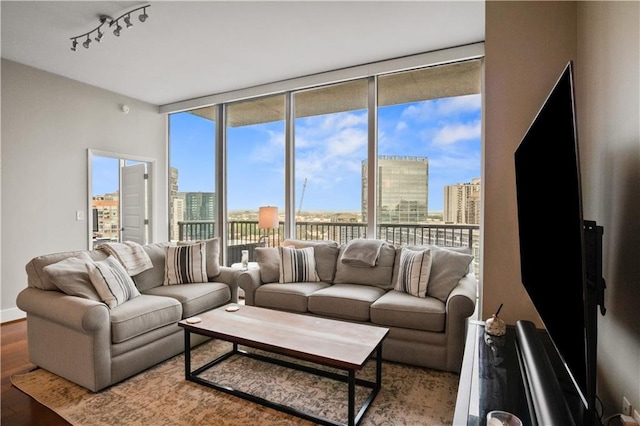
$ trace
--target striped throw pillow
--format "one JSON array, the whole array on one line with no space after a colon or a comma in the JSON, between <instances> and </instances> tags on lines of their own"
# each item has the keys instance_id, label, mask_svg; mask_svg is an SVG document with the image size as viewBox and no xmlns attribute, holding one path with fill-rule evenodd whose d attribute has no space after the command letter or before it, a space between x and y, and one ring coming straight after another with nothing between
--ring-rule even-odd
<instances>
[{"instance_id":1,"label":"striped throw pillow","mask_svg":"<svg viewBox=\"0 0 640 426\"><path fill-rule=\"evenodd\" d=\"M410 294L422 298L426 297L427 288L432 262L431 250L427 249L416 251L406 248L402 248L400 256L399 272L397 282L395 283L394 290Z\"/></svg>"},{"instance_id":2,"label":"striped throw pillow","mask_svg":"<svg viewBox=\"0 0 640 426\"><path fill-rule=\"evenodd\" d=\"M206 242L199 243L182 246L166 246L166 260L164 285L170 285L190 283L203 283L208 282L206 262Z\"/></svg>"},{"instance_id":3,"label":"striped throw pillow","mask_svg":"<svg viewBox=\"0 0 640 426\"><path fill-rule=\"evenodd\" d=\"M320 281L316 271L316 265L314 252L314 248L310 247L298 249L291 247L279 247L280 263L280 270L279 283L309 282L316 282Z\"/></svg>"},{"instance_id":4,"label":"striped throw pillow","mask_svg":"<svg viewBox=\"0 0 640 426\"><path fill-rule=\"evenodd\" d=\"M140 294L133 281L124 267L114 256L109 256L105 260L85 263L90 280L101 299L111 309L131 299L140 295Z\"/></svg>"}]
</instances>

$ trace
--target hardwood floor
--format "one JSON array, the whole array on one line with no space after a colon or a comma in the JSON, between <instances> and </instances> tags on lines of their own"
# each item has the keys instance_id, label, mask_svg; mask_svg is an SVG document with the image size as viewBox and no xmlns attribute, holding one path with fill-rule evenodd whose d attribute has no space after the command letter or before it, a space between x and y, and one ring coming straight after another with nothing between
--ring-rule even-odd
<instances>
[{"instance_id":1,"label":"hardwood floor","mask_svg":"<svg viewBox=\"0 0 640 426\"><path fill-rule=\"evenodd\" d=\"M30 425L37 426L44 425L49 426L68 425L70 424L53 412L19 390L12 385L10 379L11 375L19 373L25 373L35 368L33 364L29 362L28 352L26 319L2 324L0 329L1 343L1 356L0 360L1 368L1 418L0 423L4 426L15 426Z\"/></svg>"}]
</instances>

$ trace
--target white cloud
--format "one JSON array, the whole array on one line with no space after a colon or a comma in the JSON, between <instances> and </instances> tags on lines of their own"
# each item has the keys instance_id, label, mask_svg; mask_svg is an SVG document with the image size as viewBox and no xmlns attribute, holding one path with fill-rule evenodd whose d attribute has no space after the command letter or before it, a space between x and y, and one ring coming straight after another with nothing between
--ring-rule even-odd
<instances>
[{"instance_id":1,"label":"white cloud","mask_svg":"<svg viewBox=\"0 0 640 426\"><path fill-rule=\"evenodd\" d=\"M460 123L452 125L447 125L437 130L437 131L433 139L433 144L441 146L454 144L458 142L481 137L481 125L480 121L471 122L471 123Z\"/></svg>"},{"instance_id":2,"label":"white cloud","mask_svg":"<svg viewBox=\"0 0 640 426\"><path fill-rule=\"evenodd\" d=\"M441 115L455 115L462 112L479 111L481 107L481 98L479 94L475 95L469 95L443 99L438 101L437 106L437 112Z\"/></svg>"},{"instance_id":3,"label":"white cloud","mask_svg":"<svg viewBox=\"0 0 640 426\"><path fill-rule=\"evenodd\" d=\"M279 131L266 130L266 137L264 143L254 144L252 151L247 156L249 161L256 162L272 162L277 161L280 165L283 161L284 149L284 133Z\"/></svg>"},{"instance_id":4,"label":"white cloud","mask_svg":"<svg viewBox=\"0 0 640 426\"><path fill-rule=\"evenodd\" d=\"M367 136L366 126L367 122L366 113L362 114L343 113L320 117L314 120L305 121L305 125L296 128L296 176L298 180L306 179L318 186L332 186L343 180L346 174L361 173L361 161L366 156Z\"/></svg>"}]
</instances>

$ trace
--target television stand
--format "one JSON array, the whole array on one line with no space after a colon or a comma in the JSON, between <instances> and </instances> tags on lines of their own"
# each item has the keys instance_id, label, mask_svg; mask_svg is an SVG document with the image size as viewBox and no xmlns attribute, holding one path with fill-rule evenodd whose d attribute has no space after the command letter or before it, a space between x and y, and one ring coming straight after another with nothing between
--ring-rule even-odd
<instances>
[{"instance_id":1,"label":"television stand","mask_svg":"<svg viewBox=\"0 0 640 426\"><path fill-rule=\"evenodd\" d=\"M522 420L524 426L537 426L532 421L528 401L527 392L521 371L517 345L516 328L508 325L506 335L497 338L485 334L483 321L469 321L464 355L453 422L457 426L485 426L487 412L494 410L503 410L514 414ZM573 384L561 364L558 356L546 332L542 330L537 330L555 371L565 398L575 414L578 401L571 390ZM600 424L596 421L594 425Z\"/></svg>"}]
</instances>

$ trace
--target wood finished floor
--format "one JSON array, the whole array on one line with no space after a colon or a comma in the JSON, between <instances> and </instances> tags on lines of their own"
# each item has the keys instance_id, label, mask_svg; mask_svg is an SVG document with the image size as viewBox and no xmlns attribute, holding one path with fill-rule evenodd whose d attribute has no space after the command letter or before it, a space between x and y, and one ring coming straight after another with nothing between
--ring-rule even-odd
<instances>
[{"instance_id":1,"label":"wood finished floor","mask_svg":"<svg viewBox=\"0 0 640 426\"><path fill-rule=\"evenodd\" d=\"M10 379L11 375L31 371L36 366L29 362L27 339L26 319L2 324L0 329L1 343L1 356L0 360L1 368L1 418L0 423L4 426L20 426L24 425L41 426L71 425L52 411L25 394L12 385Z\"/></svg>"}]
</instances>

